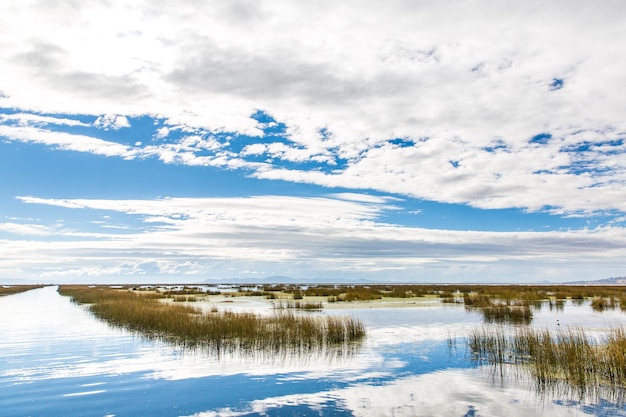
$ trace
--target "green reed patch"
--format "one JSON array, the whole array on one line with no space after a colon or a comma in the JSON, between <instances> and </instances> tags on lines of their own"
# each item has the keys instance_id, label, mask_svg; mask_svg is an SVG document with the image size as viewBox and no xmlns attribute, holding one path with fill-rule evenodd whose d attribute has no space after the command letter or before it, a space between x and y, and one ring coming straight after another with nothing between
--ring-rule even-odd
<instances>
[{"instance_id":1,"label":"green reed patch","mask_svg":"<svg viewBox=\"0 0 626 417\"><path fill-rule=\"evenodd\" d=\"M63 295L72 297L73 301L80 304L91 304L89 308L95 316L113 325L139 332L146 336L164 340L188 347L210 349L217 352L236 351L301 351L326 348L334 345L358 342L365 338L365 326L358 320L350 317L318 316L306 316L287 311L277 310L272 316L263 316L247 312L213 311L205 315L198 309L187 305L161 302L162 294L137 294L131 291L114 289L105 287L61 286L58 291Z\"/></svg>"}]
</instances>

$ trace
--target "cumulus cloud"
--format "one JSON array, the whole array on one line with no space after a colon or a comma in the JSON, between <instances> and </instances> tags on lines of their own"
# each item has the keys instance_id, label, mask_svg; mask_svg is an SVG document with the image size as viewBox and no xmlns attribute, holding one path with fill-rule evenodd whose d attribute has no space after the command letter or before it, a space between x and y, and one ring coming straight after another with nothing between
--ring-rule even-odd
<instances>
[{"instance_id":1,"label":"cumulus cloud","mask_svg":"<svg viewBox=\"0 0 626 417\"><path fill-rule=\"evenodd\" d=\"M130 123L125 116L108 114L98 117L94 122L94 126L101 129L107 130L111 129L114 130L118 130L122 128L126 128L130 127Z\"/></svg>"},{"instance_id":2,"label":"cumulus cloud","mask_svg":"<svg viewBox=\"0 0 626 417\"><path fill-rule=\"evenodd\" d=\"M3 67L0 106L54 113L95 115L97 127L114 130L129 126L131 115L159 115L170 123L155 130L155 138L166 138L177 125L262 138L278 122L284 126L282 141L249 143L243 150L226 147L221 155L199 155L185 144L149 147L144 155L153 155L168 163L253 169L258 177L355 188L370 188L431 200L467 204L482 208L522 207L530 210L553 209L555 213L588 213L611 210L624 211L624 101L619 93L626 87L626 59L619 49L625 39L620 18L624 10L621 1L604 2L602 8L583 1L500 3L492 0L480 7L470 2L454 0L430 4L396 0L384 4L372 1L321 2L311 3L272 1L253 6L245 2L164 2L157 9L151 2L84 4L34 8L28 3L0 7L4 44L0 51ZM325 173L295 168L293 164L312 163L337 167ZM260 109L275 120L264 123L249 117ZM249 157L265 157L272 165L250 165ZM414 146L391 145L389 141L401 137ZM128 152L111 146L105 153L119 155ZM551 139L533 143L532 138L544 134Z\"/></svg>"}]
</instances>

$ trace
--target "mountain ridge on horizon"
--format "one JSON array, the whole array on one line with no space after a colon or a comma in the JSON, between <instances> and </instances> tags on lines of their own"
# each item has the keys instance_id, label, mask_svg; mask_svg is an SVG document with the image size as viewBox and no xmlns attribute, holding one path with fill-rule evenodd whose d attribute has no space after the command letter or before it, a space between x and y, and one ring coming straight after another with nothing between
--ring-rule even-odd
<instances>
[{"instance_id":1,"label":"mountain ridge on horizon","mask_svg":"<svg viewBox=\"0 0 626 417\"><path fill-rule=\"evenodd\" d=\"M204 280L190 281L184 284L208 284L212 285L227 284L341 284L354 285L363 284L382 285L386 284L407 285L451 285L455 284L464 285L626 285L626 276L612 277L594 280L586 280L555 282L546 280L529 283L489 282L470 281L458 282L400 282L389 280L379 280L348 278L339 279L335 278L323 278L319 277L307 279L299 279L284 275L274 275L263 277L227 278L209 278ZM32 280L18 279L0 279L0 285L24 285L41 284L44 282L37 282ZM150 282L124 282L108 280L101 285L118 284L150 284ZM53 283L47 282L48 285L56 285L61 283ZM89 285L99 285L92 281ZM167 284L164 282L154 283L156 284ZM171 285L178 284L172 281Z\"/></svg>"}]
</instances>

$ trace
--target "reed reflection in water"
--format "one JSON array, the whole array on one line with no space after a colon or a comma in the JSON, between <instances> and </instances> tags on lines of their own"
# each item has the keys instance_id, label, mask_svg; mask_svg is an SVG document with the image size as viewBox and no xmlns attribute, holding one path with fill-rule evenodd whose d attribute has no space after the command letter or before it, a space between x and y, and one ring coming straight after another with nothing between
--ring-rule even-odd
<instances>
[{"instance_id":1,"label":"reed reflection in water","mask_svg":"<svg viewBox=\"0 0 626 417\"><path fill-rule=\"evenodd\" d=\"M309 354L319 351L346 353L357 348L365 336L365 327L359 320L348 316L312 316L277 309L271 316L264 316L249 312L235 312L229 311L205 313L191 306L160 302L164 295L158 293L138 294L127 290L107 287L73 286L61 286L58 293L71 297L74 302L81 304L89 304L89 310L97 317L115 326L135 331L150 338L159 339L188 348L204 349L219 355L223 352L234 352L254 354Z\"/></svg>"},{"instance_id":2,"label":"reed reflection in water","mask_svg":"<svg viewBox=\"0 0 626 417\"><path fill-rule=\"evenodd\" d=\"M595 401L605 399L622 406L626 398L626 328L622 327L607 330L602 337L592 337L581 328L567 328L554 331L524 327L508 330L500 326L478 328L466 340L474 361L491 364L503 379L506 371L514 370L517 376L527 374L535 383L535 389L542 395L575 397L580 401L588 399Z\"/></svg>"},{"instance_id":3,"label":"reed reflection in water","mask_svg":"<svg viewBox=\"0 0 626 417\"><path fill-rule=\"evenodd\" d=\"M567 393L551 392L538 402L527 384L533 379L514 378L511 384L495 384L485 374L491 366L478 366L462 348L465 335L472 329L482 326L483 318L478 312L465 311L463 306L434 306L407 308L360 308L312 314L349 314L362 319L369 333L357 350L321 350L311 355L306 348L294 356L285 351L259 355L244 351L222 351L219 356L188 346L167 343L161 339L151 340L95 319L86 306L76 305L52 287L0 298L0 411L3 417L43 416L50 417L74 415L101 417L107 415L194 416L283 416L298 415L367 417L372 416L426 415L452 417L465 415L518 417L543 415L553 417L585 415L609 416L626 415L625 409L606 399L597 402L588 397L583 401ZM563 311L535 310L534 322L547 327L557 319L564 325L584 324L586 328L601 328L607 320L626 322L620 310L592 314L591 306L575 306L568 300Z\"/></svg>"}]
</instances>

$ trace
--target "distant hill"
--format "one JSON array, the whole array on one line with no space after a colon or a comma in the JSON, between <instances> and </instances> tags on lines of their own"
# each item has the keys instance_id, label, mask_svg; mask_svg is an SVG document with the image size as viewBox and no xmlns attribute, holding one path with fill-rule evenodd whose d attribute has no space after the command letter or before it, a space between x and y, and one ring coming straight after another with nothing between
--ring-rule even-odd
<instances>
[{"instance_id":1,"label":"distant hill","mask_svg":"<svg viewBox=\"0 0 626 417\"><path fill-rule=\"evenodd\" d=\"M589 285L626 285L626 275L621 277L614 277L602 279L586 281L582 281L568 282L564 284L582 285L580 284Z\"/></svg>"},{"instance_id":2,"label":"distant hill","mask_svg":"<svg viewBox=\"0 0 626 417\"><path fill-rule=\"evenodd\" d=\"M349 285L364 284L435 284L433 283L425 283L407 282L401 283L389 281L378 281L350 278L339 279L334 277L321 277L305 279L299 279L287 276L278 275L277 276L238 278L227 278L217 279L213 278L203 281L203 283L210 284L309 284L345 284ZM626 276L594 280L582 281L573 281L556 283L551 281L536 282L537 285L626 285ZM475 285L490 284L497 285L512 284L507 282L497 283L463 282L464 285Z\"/></svg>"},{"instance_id":3,"label":"distant hill","mask_svg":"<svg viewBox=\"0 0 626 417\"><path fill-rule=\"evenodd\" d=\"M209 284L361 284L376 283L375 281L358 279L353 279L321 278L298 279L291 277L278 275L259 278L238 278L208 279L202 282Z\"/></svg>"}]
</instances>

